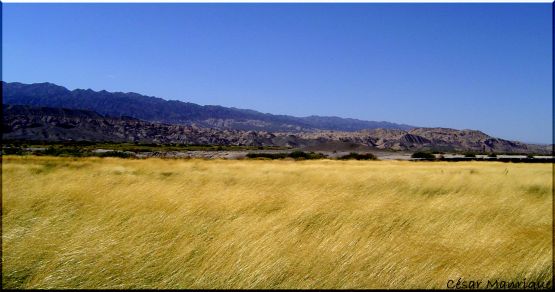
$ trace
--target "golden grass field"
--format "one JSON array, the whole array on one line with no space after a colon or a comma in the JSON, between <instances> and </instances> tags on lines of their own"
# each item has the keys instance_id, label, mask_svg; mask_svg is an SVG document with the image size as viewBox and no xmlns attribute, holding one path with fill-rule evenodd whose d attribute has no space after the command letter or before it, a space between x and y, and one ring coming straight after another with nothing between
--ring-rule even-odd
<instances>
[{"instance_id":1,"label":"golden grass field","mask_svg":"<svg viewBox=\"0 0 555 292\"><path fill-rule=\"evenodd\" d=\"M449 279L485 280L493 279L506 280L549 281L552 277L552 165L487 162L462 162L340 161L188 160L28 157L4 156L2 160L2 283L4 288L445 288Z\"/></svg>"}]
</instances>

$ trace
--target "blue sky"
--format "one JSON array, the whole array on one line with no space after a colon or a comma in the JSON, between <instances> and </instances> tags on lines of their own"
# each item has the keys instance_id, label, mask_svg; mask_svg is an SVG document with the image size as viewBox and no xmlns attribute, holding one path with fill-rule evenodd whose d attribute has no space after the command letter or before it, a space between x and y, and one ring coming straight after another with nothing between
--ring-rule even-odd
<instances>
[{"instance_id":1,"label":"blue sky","mask_svg":"<svg viewBox=\"0 0 555 292\"><path fill-rule=\"evenodd\" d=\"M296 116L326 115L402 123L418 126L481 130L493 136L529 142L551 143L552 139L552 20L550 4L155 4L4 4L2 20L3 24L2 57L3 81L28 83L51 82L70 88L131 92L203 104L214 104Z\"/></svg>"}]
</instances>

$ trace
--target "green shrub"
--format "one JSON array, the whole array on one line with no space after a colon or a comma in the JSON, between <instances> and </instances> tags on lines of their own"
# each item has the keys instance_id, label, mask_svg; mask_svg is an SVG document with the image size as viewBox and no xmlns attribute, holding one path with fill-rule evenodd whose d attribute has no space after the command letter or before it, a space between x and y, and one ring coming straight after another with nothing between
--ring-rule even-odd
<instances>
[{"instance_id":1,"label":"green shrub","mask_svg":"<svg viewBox=\"0 0 555 292\"><path fill-rule=\"evenodd\" d=\"M309 154L302 151L293 151L287 156L296 159L309 159L310 155Z\"/></svg>"},{"instance_id":2,"label":"green shrub","mask_svg":"<svg viewBox=\"0 0 555 292\"><path fill-rule=\"evenodd\" d=\"M288 154L286 153L249 153L245 156L248 158L260 158L279 159L283 159L288 157L291 158L298 160L307 159L322 159L328 157L325 155L320 153L316 153L312 152L308 153L301 151L294 151Z\"/></svg>"},{"instance_id":3,"label":"green shrub","mask_svg":"<svg viewBox=\"0 0 555 292\"><path fill-rule=\"evenodd\" d=\"M427 152L418 151L418 152L413 153L411 156L411 158L428 159L435 159L435 155L431 153Z\"/></svg>"},{"instance_id":4,"label":"green shrub","mask_svg":"<svg viewBox=\"0 0 555 292\"><path fill-rule=\"evenodd\" d=\"M8 148L3 148L2 150L2 154L5 155L21 155L23 154L23 150L21 148L17 147L12 147Z\"/></svg>"},{"instance_id":5,"label":"green shrub","mask_svg":"<svg viewBox=\"0 0 555 292\"><path fill-rule=\"evenodd\" d=\"M61 148L49 147L45 150L41 151L36 151L35 154L38 155L59 156L75 156L79 157L84 156L84 152L81 150L77 148Z\"/></svg>"},{"instance_id":6,"label":"green shrub","mask_svg":"<svg viewBox=\"0 0 555 292\"><path fill-rule=\"evenodd\" d=\"M286 158L288 154L284 153L249 153L245 156L248 158L262 158L275 159L279 159Z\"/></svg>"},{"instance_id":7,"label":"green shrub","mask_svg":"<svg viewBox=\"0 0 555 292\"><path fill-rule=\"evenodd\" d=\"M376 160L377 158L376 156L371 153L361 154L355 152L351 152L351 153L340 157L337 159L344 160L354 159L359 160Z\"/></svg>"},{"instance_id":8,"label":"green shrub","mask_svg":"<svg viewBox=\"0 0 555 292\"><path fill-rule=\"evenodd\" d=\"M132 154L126 152L118 151L109 151L107 152L99 153L95 156L102 157L114 157L125 158L129 158L133 156Z\"/></svg>"},{"instance_id":9,"label":"green shrub","mask_svg":"<svg viewBox=\"0 0 555 292\"><path fill-rule=\"evenodd\" d=\"M296 159L322 159L327 157L327 156L321 153L316 153L312 152L308 153L301 151L292 151L288 156L288 157Z\"/></svg>"}]
</instances>

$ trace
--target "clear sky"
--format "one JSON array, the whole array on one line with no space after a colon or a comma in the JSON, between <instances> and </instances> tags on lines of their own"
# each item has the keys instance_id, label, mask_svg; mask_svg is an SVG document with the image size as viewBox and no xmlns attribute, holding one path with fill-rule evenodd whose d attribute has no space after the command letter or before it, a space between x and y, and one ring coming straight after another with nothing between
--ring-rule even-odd
<instances>
[{"instance_id":1,"label":"clear sky","mask_svg":"<svg viewBox=\"0 0 555 292\"><path fill-rule=\"evenodd\" d=\"M493 136L527 142L551 143L552 139L552 19L550 4L77 4L7 4L3 3L2 65L4 81L29 83L50 82L70 88L131 92L203 104L211 104L252 109L264 112L299 116L326 115L402 123L418 126L481 130Z\"/></svg>"}]
</instances>

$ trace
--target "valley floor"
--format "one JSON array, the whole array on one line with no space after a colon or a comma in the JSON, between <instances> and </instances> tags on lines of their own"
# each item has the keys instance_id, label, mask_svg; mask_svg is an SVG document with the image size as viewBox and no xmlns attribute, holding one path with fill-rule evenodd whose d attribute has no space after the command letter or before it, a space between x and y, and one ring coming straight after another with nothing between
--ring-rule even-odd
<instances>
[{"instance_id":1,"label":"valley floor","mask_svg":"<svg viewBox=\"0 0 555 292\"><path fill-rule=\"evenodd\" d=\"M543 283L552 279L552 165L478 162L339 161L335 160L290 161L238 160L184 160L97 158L73 158L25 156L2 156L2 288L445 288L461 279L467 281L482 281L481 288L489 281L521 281Z\"/></svg>"}]
</instances>

